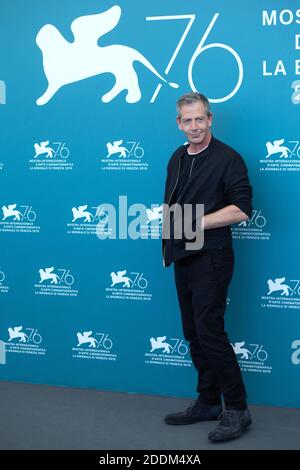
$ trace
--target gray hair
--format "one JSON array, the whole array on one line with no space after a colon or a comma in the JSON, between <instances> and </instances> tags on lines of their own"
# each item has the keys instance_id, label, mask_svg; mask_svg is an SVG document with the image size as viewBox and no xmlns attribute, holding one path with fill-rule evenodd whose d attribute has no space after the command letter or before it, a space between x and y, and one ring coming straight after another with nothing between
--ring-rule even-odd
<instances>
[{"instance_id":1,"label":"gray hair","mask_svg":"<svg viewBox=\"0 0 300 470\"><path fill-rule=\"evenodd\" d=\"M204 95L200 93L196 92L190 92L181 96L178 100L176 104L176 106L178 117L180 117L180 113L182 106L191 104L195 102L201 102L204 106L206 115L209 116L212 114L210 108L210 104L208 98Z\"/></svg>"}]
</instances>

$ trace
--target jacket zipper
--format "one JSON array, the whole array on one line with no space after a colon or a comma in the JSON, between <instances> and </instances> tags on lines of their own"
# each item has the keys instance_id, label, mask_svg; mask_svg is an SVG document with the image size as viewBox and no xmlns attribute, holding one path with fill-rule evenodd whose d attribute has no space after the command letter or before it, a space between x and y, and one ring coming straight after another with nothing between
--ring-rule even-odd
<instances>
[{"instance_id":1,"label":"jacket zipper","mask_svg":"<svg viewBox=\"0 0 300 470\"><path fill-rule=\"evenodd\" d=\"M190 179L191 175L194 163L195 159L196 158L193 158L190 170L189 175L189 177Z\"/></svg>"},{"instance_id":2,"label":"jacket zipper","mask_svg":"<svg viewBox=\"0 0 300 470\"><path fill-rule=\"evenodd\" d=\"M173 189L168 202L167 204L168 206L171 200L178 183L179 179L180 172L182 160L182 156L179 163L179 165L177 175L177 177L174 188ZM166 243L164 244L163 255L163 265L165 268L165 259ZM164 217L163 224L164 224L165 219Z\"/></svg>"},{"instance_id":3,"label":"jacket zipper","mask_svg":"<svg viewBox=\"0 0 300 470\"><path fill-rule=\"evenodd\" d=\"M177 180L175 186L173 190L170 198L169 201L170 203L170 201L178 183L180 171L181 163L182 159L180 162L180 164L179 171L177 176ZM192 162L189 174L189 179L191 176L195 159L195 156L192 161ZM165 255L166 245L164 246L163 259L163 266L165 266ZM178 196L178 198L175 204L177 204L180 198L182 193ZM173 219L174 219L176 211L176 207L173 215Z\"/></svg>"},{"instance_id":4,"label":"jacket zipper","mask_svg":"<svg viewBox=\"0 0 300 470\"><path fill-rule=\"evenodd\" d=\"M196 158L193 158L189 174L189 179L191 176L193 167L195 159ZM177 200L175 204L177 204L178 203L183 192L183 190L180 195L179 195ZM174 218L175 216L176 209L175 207L175 211L173 217ZM185 185L183 189L184 191L185 187Z\"/></svg>"},{"instance_id":5,"label":"jacket zipper","mask_svg":"<svg viewBox=\"0 0 300 470\"><path fill-rule=\"evenodd\" d=\"M177 177L174 188L173 189L171 195L167 204L169 205L170 202L176 188L179 180L180 171L181 167L182 159L181 157L179 164L178 172L177 173Z\"/></svg>"}]
</instances>

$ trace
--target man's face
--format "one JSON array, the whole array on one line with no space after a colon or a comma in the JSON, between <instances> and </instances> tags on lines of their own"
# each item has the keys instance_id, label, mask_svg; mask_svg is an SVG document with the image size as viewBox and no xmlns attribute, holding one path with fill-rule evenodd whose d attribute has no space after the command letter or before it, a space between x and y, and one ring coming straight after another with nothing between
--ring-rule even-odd
<instances>
[{"instance_id":1,"label":"man's face","mask_svg":"<svg viewBox=\"0 0 300 470\"><path fill-rule=\"evenodd\" d=\"M207 116L203 103L199 101L190 104L186 104L181 107L180 112L180 117L176 118L179 129L184 132L190 144L194 146L200 145L207 140L209 140L211 133L212 115Z\"/></svg>"}]
</instances>

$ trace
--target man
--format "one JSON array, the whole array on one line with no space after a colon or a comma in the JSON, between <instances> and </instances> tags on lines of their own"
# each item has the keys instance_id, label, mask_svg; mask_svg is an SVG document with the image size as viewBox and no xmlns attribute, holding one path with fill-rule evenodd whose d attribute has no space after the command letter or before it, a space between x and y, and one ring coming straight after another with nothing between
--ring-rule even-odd
<instances>
[{"instance_id":1,"label":"man","mask_svg":"<svg viewBox=\"0 0 300 470\"><path fill-rule=\"evenodd\" d=\"M163 249L164 265L168 266L174 261L175 280L182 321L184 336L189 343L191 358L198 373L197 398L188 409L182 412L166 415L165 422L171 425L191 424L199 421L220 419L218 426L208 436L212 442L229 440L239 437L251 423L251 419L246 400L246 393L237 359L224 328L224 314L226 306L226 298L233 271L234 256L232 248L231 225L249 219L252 211L252 189L249 182L246 166L241 156L234 150L211 135L212 116L208 99L203 94L191 92L181 97L177 103L177 122L179 129L187 136L188 144L180 147L173 154L169 162L165 193L165 203L163 233ZM182 211L189 204L194 208L200 204L204 204L204 215L201 219L201 229L205 229L203 247L187 245L187 238L175 236L175 225L179 226L173 208L179 207ZM194 227L198 222L195 217L192 221ZM225 408L223 412L222 395L224 400Z\"/></svg>"}]
</instances>

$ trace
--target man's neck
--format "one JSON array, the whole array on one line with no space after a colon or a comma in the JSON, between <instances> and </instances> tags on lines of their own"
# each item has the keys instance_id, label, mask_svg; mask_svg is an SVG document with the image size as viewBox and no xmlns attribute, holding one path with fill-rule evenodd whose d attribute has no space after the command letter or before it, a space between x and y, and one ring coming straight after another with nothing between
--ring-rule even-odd
<instances>
[{"instance_id":1,"label":"man's neck","mask_svg":"<svg viewBox=\"0 0 300 470\"><path fill-rule=\"evenodd\" d=\"M189 154L195 154L199 153L206 148L207 148L211 140L212 135L210 133L205 140L199 144L192 144L190 143L187 150Z\"/></svg>"}]
</instances>

